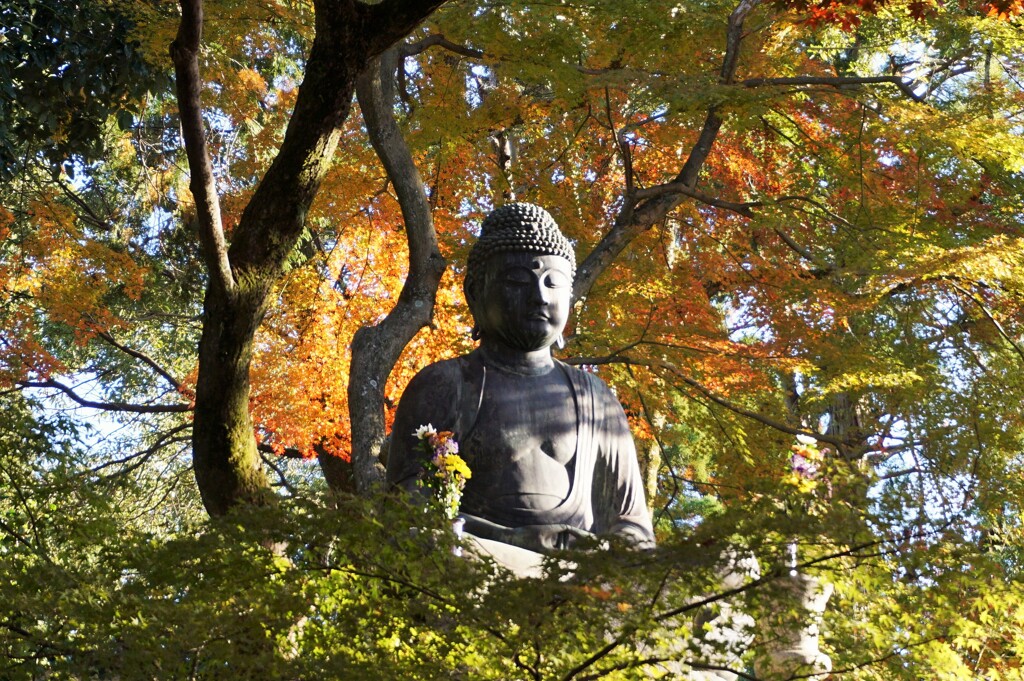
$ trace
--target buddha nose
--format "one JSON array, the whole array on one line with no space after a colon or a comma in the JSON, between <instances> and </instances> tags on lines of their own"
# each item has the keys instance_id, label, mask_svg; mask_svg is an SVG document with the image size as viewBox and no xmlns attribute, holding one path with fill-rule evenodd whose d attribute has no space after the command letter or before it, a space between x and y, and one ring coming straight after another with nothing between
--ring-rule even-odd
<instances>
[{"instance_id":1,"label":"buddha nose","mask_svg":"<svg viewBox=\"0 0 1024 681\"><path fill-rule=\"evenodd\" d=\"M549 304L550 300L550 291L543 280L538 280L532 288L533 298L534 302L543 305Z\"/></svg>"}]
</instances>

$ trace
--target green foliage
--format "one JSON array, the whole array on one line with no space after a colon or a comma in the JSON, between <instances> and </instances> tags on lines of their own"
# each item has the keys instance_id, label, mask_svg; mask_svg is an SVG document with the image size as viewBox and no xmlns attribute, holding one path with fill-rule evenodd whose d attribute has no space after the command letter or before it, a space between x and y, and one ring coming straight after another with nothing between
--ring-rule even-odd
<instances>
[{"instance_id":1,"label":"green foliage","mask_svg":"<svg viewBox=\"0 0 1024 681\"><path fill-rule=\"evenodd\" d=\"M130 518L125 505L104 501L110 494L67 464L68 451L50 453L52 463L44 468L19 467L17 453L50 451L50 442L25 413L19 426L12 420L4 432L0 583L0 670L8 679L55 678L327 678L432 679L453 678L559 678L578 666L581 677L641 678L645 657L635 646L653 641L650 607L639 603L652 595L662 609L687 592L680 579L660 600L651 578L666 568L649 569L639 555L607 551L579 562L572 577L555 561L550 579L521 581L490 575L482 563L453 555L451 534L420 510L393 503L382 509L353 498L330 510L318 504L293 503L270 509L249 509L212 523L162 529L147 518ZM610 654L599 654L611 634L623 639Z\"/></svg>"},{"instance_id":2,"label":"green foliage","mask_svg":"<svg viewBox=\"0 0 1024 681\"><path fill-rule=\"evenodd\" d=\"M783 480L748 485L749 501L730 504L695 527L662 528L660 549L649 555L615 548L552 558L547 579L517 580L494 574L481 562L452 555L453 539L442 516L399 504L346 498L333 505L298 500L263 509L245 509L214 522L202 520L198 503L172 521L164 501L151 513L151 497L165 495L166 480L127 476L99 477L86 466L88 458L72 444L81 436L59 421L39 421L26 403L9 394L0 439L0 667L3 678L144 678L615 679L672 678L689 667L750 665L764 644L759 638L727 657L705 624L728 603L759 621L800 622L802 615L775 586L787 572L787 545L797 543L805 570L837 586L821 630L836 668L863 679L967 678L980 663L1013 677L1013 660L1021 654L1020 617L1024 603L1007 520L978 547L974 539L993 519L982 518L905 528L900 510L880 501L875 511L865 508L862 475L837 461L812 488L795 488ZM761 574L740 575L731 596L721 581L737 557L758 556Z\"/></svg>"},{"instance_id":3,"label":"green foliage","mask_svg":"<svg viewBox=\"0 0 1024 681\"><path fill-rule=\"evenodd\" d=\"M131 128L145 93L168 85L166 71L147 62L130 36L136 24L123 5L106 1L60 2L49 0L19 0L0 3L0 134L0 177L7 180L28 163L41 157L57 166L76 157L92 162L103 153L107 127L113 118L122 131Z\"/></svg>"},{"instance_id":4,"label":"green foliage","mask_svg":"<svg viewBox=\"0 0 1024 681\"><path fill-rule=\"evenodd\" d=\"M572 578L520 582L492 577L473 562L452 558L446 532L408 510L348 500L330 509L317 468L301 460L267 458L284 501L276 508L243 510L217 524L203 520L190 468L187 413L54 416L73 404L55 392L33 405L5 393L0 436L0 672L4 678L644 678L659 674L652 657L708 663L711 629L702 627L694 599L711 597L708 613L722 608L715 556L754 556L763 576L736 595L735 605L758 619L800 620L773 585L787 573L791 545L803 570L836 585L820 629L839 678L1021 678L1024 421L1021 417L1024 289L1021 81L1024 53L1019 27L948 2L918 20L919 7L891 3L853 28L763 5L747 18L735 84L719 82L731 3L601 1L586 3L450 3L409 41L440 33L476 57L435 46L406 58L399 113L430 193L441 250L454 266L431 330L418 336L388 385L392 402L415 368L465 349L468 327L458 277L478 216L508 191L550 207L585 257L615 223L631 191L654 189L678 175L711 111L723 126L694 188L705 198L681 197L665 217L638 234L579 305L566 356L609 360L598 371L616 387L645 450L661 453L654 507L662 546L655 555L606 552L577 556ZM206 280L169 83L160 73L176 19L171 2L0 3L0 173L5 173L0 214L0 377L4 389L37 379L70 377L81 395L113 405L188 405ZM339 152L258 338L253 402L259 434L284 450L300 439L345 443L346 351L355 329L386 312L404 277L400 211L356 119L343 126ZM308 2L209 1L203 62L205 112L228 238L284 136L312 27ZM816 484L792 485L793 430L817 433L829 451ZM827 79L904 77L919 103L891 83L831 85ZM511 169L497 171L493 146L501 135L515 143ZM746 86L743 79L817 77L827 84ZM764 633L728 664L743 670L765 646ZM713 202L744 203L746 215Z\"/></svg>"}]
</instances>

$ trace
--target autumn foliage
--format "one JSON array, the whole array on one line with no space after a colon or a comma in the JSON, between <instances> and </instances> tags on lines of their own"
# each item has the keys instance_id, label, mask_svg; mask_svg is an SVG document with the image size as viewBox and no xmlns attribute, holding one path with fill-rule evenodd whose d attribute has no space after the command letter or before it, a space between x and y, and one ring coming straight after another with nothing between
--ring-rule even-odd
<instances>
[{"instance_id":1,"label":"autumn foliage","mask_svg":"<svg viewBox=\"0 0 1024 681\"><path fill-rule=\"evenodd\" d=\"M383 381L382 397L350 402L354 336L388 318L409 279L409 235L398 182L381 164L359 105L338 121L337 148L301 213L301 231L255 307L246 401L262 462L253 463L281 495L300 497L323 485L313 461L379 460L382 451L353 439L354 412L371 409L388 429L404 386L421 367L469 350L471 321L461 291L465 256L487 211L513 198L546 206L576 246L581 273L563 359L600 373L624 404L647 471L654 514L665 537L700 526L720 543L731 521L773 566L790 540L834 577L845 618L830 621L836 659L856 671L877 657L878 678L897 678L899 659L977 678L1015 678L1022 642L1007 627L985 634L993 614L1024 602L992 595L981 583L1011 584L1019 575L1022 422L1020 368L1024 358L1024 137L1020 135L1024 68L1020 2L831 1L673 3L619 1L588 3L447 3L389 52L399 65L386 74L395 96L385 108L421 178L438 251L446 264L429 323L415 334ZM99 118L87 143L55 112L44 136L1 127L25 162L0 189L0 385L100 425L92 464L134 475L188 469L191 426L199 381L197 343L216 318L207 306L216 281L202 246L203 207L192 192L167 50L181 18L167 3L87 3L132 27L114 47L146 66L146 88L95 85L108 107L82 112ZM199 57L202 117L226 244L241 242L251 204L286 139L314 37L314 8L306 3L207 1ZM786 501L794 437L816 436L835 492L827 503ZM17 115L49 120L45 102L26 97ZM108 48L83 39L81 54L108 65ZM895 631L914 633L899 653L885 636ZM940 601L955 597L967 604L961 614Z\"/></svg>"}]
</instances>

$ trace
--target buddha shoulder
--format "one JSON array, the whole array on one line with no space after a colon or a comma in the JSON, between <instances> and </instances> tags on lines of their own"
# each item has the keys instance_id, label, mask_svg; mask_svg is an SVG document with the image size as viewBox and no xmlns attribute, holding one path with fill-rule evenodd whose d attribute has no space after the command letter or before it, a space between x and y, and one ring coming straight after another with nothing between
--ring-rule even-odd
<instances>
[{"instance_id":1,"label":"buddha shoulder","mask_svg":"<svg viewBox=\"0 0 1024 681\"><path fill-rule=\"evenodd\" d=\"M600 377L593 373L559 361L558 363L563 369L566 375L573 384L593 394L601 401L612 401L617 403L618 399L606 383Z\"/></svg>"},{"instance_id":2,"label":"buddha shoulder","mask_svg":"<svg viewBox=\"0 0 1024 681\"><path fill-rule=\"evenodd\" d=\"M412 407L414 402L417 406L430 404L436 406L450 407L457 402L464 379L461 357L435 362L423 368L412 378L402 396L402 405L407 408Z\"/></svg>"}]
</instances>

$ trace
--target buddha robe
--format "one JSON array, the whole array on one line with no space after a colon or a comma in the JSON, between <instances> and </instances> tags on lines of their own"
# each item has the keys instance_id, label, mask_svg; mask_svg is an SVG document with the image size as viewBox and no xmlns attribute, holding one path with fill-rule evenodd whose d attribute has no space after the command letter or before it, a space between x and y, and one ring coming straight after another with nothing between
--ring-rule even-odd
<instances>
[{"instance_id":1,"label":"buddha robe","mask_svg":"<svg viewBox=\"0 0 1024 681\"><path fill-rule=\"evenodd\" d=\"M388 484L412 490L423 469L424 457L414 433L418 427L429 424L439 431L452 431L471 470L478 471L467 483L460 511L509 528L543 525L565 525L596 534L622 535L640 547L653 546L654 538L634 445L622 407L606 385L597 376L556 361L553 371L561 373L567 399L553 403L541 388L540 377L518 377L522 394L517 396L533 408L562 410L568 421L575 421L575 451L562 459L566 480L564 497L542 508L515 502L531 489L502 489L509 484L500 474L501 469L514 465L507 452L489 450L487 442L495 440L478 418L488 407L488 373L492 389L500 369L486 365L479 350L465 356L432 364L416 375L404 394L396 416L387 465ZM540 478L533 481L548 492L547 480ZM532 484L527 474L525 485ZM551 393L549 376L547 393Z\"/></svg>"}]
</instances>

